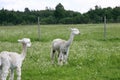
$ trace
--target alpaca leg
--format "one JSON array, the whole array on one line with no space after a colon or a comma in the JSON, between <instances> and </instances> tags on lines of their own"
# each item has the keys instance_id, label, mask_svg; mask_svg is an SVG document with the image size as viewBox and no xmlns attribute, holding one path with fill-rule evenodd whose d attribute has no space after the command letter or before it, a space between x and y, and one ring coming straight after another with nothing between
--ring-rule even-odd
<instances>
[{"instance_id":1,"label":"alpaca leg","mask_svg":"<svg viewBox=\"0 0 120 80\"><path fill-rule=\"evenodd\" d=\"M60 52L58 59L58 65L63 65L63 54Z\"/></svg>"},{"instance_id":2,"label":"alpaca leg","mask_svg":"<svg viewBox=\"0 0 120 80\"><path fill-rule=\"evenodd\" d=\"M3 68L2 66L2 71L1 78L2 80L6 80L8 75L8 71L9 67L8 66L4 66Z\"/></svg>"},{"instance_id":3,"label":"alpaca leg","mask_svg":"<svg viewBox=\"0 0 120 80\"><path fill-rule=\"evenodd\" d=\"M64 52L63 55L63 63L67 64L67 52Z\"/></svg>"},{"instance_id":4,"label":"alpaca leg","mask_svg":"<svg viewBox=\"0 0 120 80\"><path fill-rule=\"evenodd\" d=\"M67 55L64 55L64 63L67 64L68 63L67 60Z\"/></svg>"},{"instance_id":5,"label":"alpaca leg","mask_svg":"<svg viewBox=\"0 0 120 80\"><path fill-rule=\"evenodd\" d=\"M17 74L17 80L21 80L21 68L19 66L16 71L18 72L16 72Z\"/></svg>"},{"instance_id":6,"label":"alpaca leg","mask_svg":"<svg viewBox=\"0 0 120 80\"><path fill-rule=\"evenodd\" d=\"M63 63L65 63L65 58L66 52L63 52Z\"/></svg>"},{"instance_id":7,"label":"alpaca leg","mask_svg":"<svg viewBox=\"0 0 120 80\"><path fill-rule=\"evenodd\" d=\"M64 55L65 59L65 64L68 64L67 60L68 58L69 53L69 49L68 47L65 57Z\"/></svg>"},{"instance_id":8,"label":"alpaca leg","mask_svg":"<svg viewBox=\"0 0 120 80\"><path fill-rule=\"evenodd\" d=\"M0 66L0 80L1 80L2 74L2 66Z\"/></svg>"},{"instance_id":9,"label":"alpaca leg","mask_svg":"<svg viewBox=\"0 0 120 80\"><path fill-rule=\"evenodd\" d=\"M12 68L10 71L10 76L9 80L14 80L14 70Z\"/></svg>"},{"instance_id":10,"label":"alpaca leg","mask_svg":"<svg viewBox=\"0 0 120 80\"><path fill-rule=\"evenodd\" d=\"M57 49L58 55L57 57L59 57L60 53L59 49L58 51Z\"/></svg>"},{"instance_id":11,"label":"alpaca leg","mask_svg":"<svg viewBox=\"0 0 120 80\"><path fill-rule=\"evenodd\" d=\"M1 80L2 70L2 66L0 66L0 80Z\"/></svg>"},{"instance_id":12,"label":"alpaca leg","mask_svg":"<svg viewBox=\"0 0 120 80\"><path fill-rule=\"evenodd\" d=\"M51 54L50 57L51 55L51 60L52 64L54 64L55 54L55 50L51 50Z\"/></svg>"}]
</instances>

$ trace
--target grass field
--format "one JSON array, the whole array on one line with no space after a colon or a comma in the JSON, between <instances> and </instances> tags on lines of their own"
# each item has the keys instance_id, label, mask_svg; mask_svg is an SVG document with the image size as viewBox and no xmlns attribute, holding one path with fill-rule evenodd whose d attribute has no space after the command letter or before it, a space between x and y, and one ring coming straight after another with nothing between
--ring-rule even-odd
<instances>
[{"instance_id":1,"label":"grass field","mask_svg":"<svg viewBox=\"0 0 120 80\"><path fill-rule=\"evenodd\" d=\"M22 71L22 80L120 80L120 23L115 23L117 24L107 24L107 35L106 40L104 40L103 33L103 24L90 24L70 25L41 25L40 36L40 41L38 38L38 34L37 25L30 25L22 26L24 25L12 26L0 26L0 52L5 50L10 51L21 52L21 44L20 44L16 41L21 38L26 37L30 38L32 42L32 44L31 48L28 48L28 52L25 61L23 62ZM70 30L69 29L73 27L80 29L81 35L75 36L74 40L70 48L69 56L68 60L69 64L62 66L58 66L57 63L57 58L55 65L51 65L50 60L50 53L51 43L53 39L58 38L68 39L70 34Z\"/></svg>"}]
</instances>

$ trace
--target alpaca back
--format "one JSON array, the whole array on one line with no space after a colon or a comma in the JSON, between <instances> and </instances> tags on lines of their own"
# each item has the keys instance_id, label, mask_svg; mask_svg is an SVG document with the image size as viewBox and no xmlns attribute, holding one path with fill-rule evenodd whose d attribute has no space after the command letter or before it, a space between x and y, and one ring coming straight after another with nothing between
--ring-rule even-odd
<instances>
[{"instance_id":1,"label":"alpaca back","mask_svg":"<svg viewBox=\"0 0 120 80\"><path fill-rule=\"evenodd\" d=\"M4 51L0 53L0 62L1 66L4 65L10 66L9 62L10 58L8 54L5 53L8 51Z\"/></svg>"},{"instance_id":2,"label":"alpaca back","mask_svg":"<svg viewBox=\"0 0 120 80\"><path fill-rule=\"evenodd\" d=\"M0 61L2 65L2 62L10 63L11 64L10 67L13 68L17 67L17 66L21 65L22 60L21 60L20 56L21 58L20 54L19 54L15 52L12 52L5 51L1 52L1 57Z\"/></svg>"},{"instance_id":3,"label":"alpaca back","mask_svg":"<svg viewBox=\"0 0 120 80\"><path fill-rule=\"evenodd\" d=\"M61 39L54 39L52 43L52 46L54 50L59 50L61 46L61 45L65 44L66 41Z\"/></svg>"},{"instance_id":4,"label":"alpaca back","mask_svg":"<svg viewBox=\"0 0 120 80\"><path fill-rule=\"evenodd\" d=\"M21 55L15 52L8 52L10 58L10 62L12 66L10 67L14 68L18 66L21 66L22 64L23 58L22 60Z\"/></svg>"}]
</instances>

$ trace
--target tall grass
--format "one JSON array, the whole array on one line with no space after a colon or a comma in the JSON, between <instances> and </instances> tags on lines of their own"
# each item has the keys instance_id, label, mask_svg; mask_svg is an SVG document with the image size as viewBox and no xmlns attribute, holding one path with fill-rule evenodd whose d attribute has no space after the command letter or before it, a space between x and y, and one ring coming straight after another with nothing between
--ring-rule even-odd
<instances>
[{"instance_id":1,"label":"tall grass","mask_svg":"<svg viewBox=\"0 0 120 80\"><path fill-rule=\"evenodd\" d=\"M41 25L41 29L40 33L41 33L40 37L40 41L39 42L38 36L37 25L16 26L0 26L0 52L4 50L10 51L21 52L21 45L16 41L20 38L27 37L31 38L32 42L32 47L28 48L28 52L25 61L23 62L22 71L22 80L72 80L120 80L120 30L120 25L119 23L117 24L107 24L107 38L108 39L104 40L103 33L103 24L91 24L71 25ZM51 65L50 60L50 53L51 43L53 39L58 38L68 39L70 35L70 31L69 29L73 27L77 27L76 28L80 29L81 34L77 36L75 36L75 38L70 48L69 58L68 60L69 64L62 66L58 66L57 64L57 60L56 58L56 63L55 65Z\"/></svg>"}]
</instances>

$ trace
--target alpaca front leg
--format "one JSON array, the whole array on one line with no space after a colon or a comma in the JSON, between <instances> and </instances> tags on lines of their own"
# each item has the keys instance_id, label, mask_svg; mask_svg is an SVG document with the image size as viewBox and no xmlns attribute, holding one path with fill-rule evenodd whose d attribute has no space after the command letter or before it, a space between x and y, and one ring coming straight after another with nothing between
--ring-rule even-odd
<instances>
[{"instance_id":1,"label":"alpaca front leg","mask_svg":"<svg viewBox=\"0 0 120 80\"><path fill-rule=\"evenodd\" d=\"M64 55L63 58L63 62L66 64L68 64L67 59L67 55Z\"/></svg>"},{"instance_id":2,"label":"alpaca front leg","mask_svg":"<svg viewBox=\"0 0 120 80\"><path fill-rule=\"evenodd\" d=\"M68 64L68 60L67 62L68 58L68 51L66 55L64 55L64 63L67 64Z\"/></svg>"},{"instance_id":3,"label":"alpaca front leg","mask_svg":"<svg viewBox=\"0 0 120 80\"><path fill-rule=\"evenodd\" d=\"M17 80L21 80L21 67L18 67L17 70L16 74L17 72Z\"/></svg>"},{"instance_id":4,"label":"alpaca front leg","mask_svg":"<svg viewBox=\"0 0 120 80\"><path fill-rule=\"evenodd\" d=\"M14 80L14 70L12 68L10 71L10 76L9 80Z\"/></svg>"},{"instance_id":5,"label":"alpaca front leg","mask_svg":"<svg viewBox=\"0 0 120 80\"><path fill-rule=\"evenodd\" d=\"M69 46L66 53L67 54L63 57L65 57L65 64L68 64L68 61L67 61L69 53Z\"/></svg>"},{"instance_id":6,"label":"alpaca front leg","mask_svg":"<svg viewBox=\"0 0 120 80\"><path fill-rule=\"evenodd\" d=\"M63 65L63 55L64 54L60 53L58 59L58 65Z\"/></svg>"}]
</instances>

